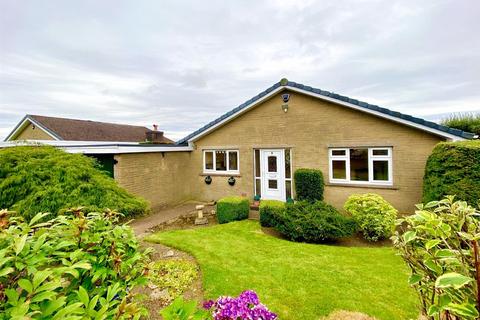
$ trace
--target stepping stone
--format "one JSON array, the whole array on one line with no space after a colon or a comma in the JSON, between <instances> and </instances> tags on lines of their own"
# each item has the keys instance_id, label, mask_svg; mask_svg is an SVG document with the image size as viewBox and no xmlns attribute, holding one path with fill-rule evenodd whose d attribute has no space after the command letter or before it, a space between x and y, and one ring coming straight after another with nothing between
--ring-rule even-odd
<instances>
[{"instance_id":1,"label":"stepping stone","mask_svg":"<svg viewBox=\"0 0 480 320\"><path fill-rule=\"evenodd\" d=\"M165 258L172 257L175 255L173 250L170 250L168 251L163 255Z\"/></svg>"}]
</instances>

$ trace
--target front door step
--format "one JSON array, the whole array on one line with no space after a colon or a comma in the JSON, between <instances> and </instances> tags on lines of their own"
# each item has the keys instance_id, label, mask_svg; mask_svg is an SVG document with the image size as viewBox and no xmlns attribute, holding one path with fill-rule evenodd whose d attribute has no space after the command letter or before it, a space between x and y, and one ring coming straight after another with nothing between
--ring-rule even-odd
<instances>
[{"instance_id":1,"label":"front door step","mask_svg":"<svg viewBox=\"0 0 480 320\"><path fill-rule=\"evenodd\" d=\"M248 219L255 220L259 220L260 217L259 212L258 210L251 210L249 211L249 215Z\"/></svg>"}]
</instances>

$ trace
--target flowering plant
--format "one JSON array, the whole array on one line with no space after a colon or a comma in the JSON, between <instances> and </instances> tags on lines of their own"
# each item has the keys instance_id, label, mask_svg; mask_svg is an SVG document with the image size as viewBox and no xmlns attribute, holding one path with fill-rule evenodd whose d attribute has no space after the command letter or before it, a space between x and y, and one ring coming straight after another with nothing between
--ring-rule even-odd
<instances>
[{"instance_id":1,"label":"flowering plant","mask_svg":"<svg viewBox=\"0 0 480 320\"><path fill-rule=\"evenodd\" d=\"M211 311L214 320L275 320L277 319L277 315L269 310L265 305L261 304L257 295L254 291L248 290L241 293L238 297L222 296L215 301L211 300L207 301L203 304L204 309Z\"/></svg>"}]
</instances>

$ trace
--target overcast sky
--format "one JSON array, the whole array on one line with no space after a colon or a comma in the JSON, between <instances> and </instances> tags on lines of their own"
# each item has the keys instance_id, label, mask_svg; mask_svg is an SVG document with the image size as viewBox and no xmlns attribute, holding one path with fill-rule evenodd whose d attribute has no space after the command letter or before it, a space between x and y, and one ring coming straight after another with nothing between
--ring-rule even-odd
<instances>
[{"instance_id":1,"label":"overcast sky","mask_svg":"<svg viewBox=\"0 0 480 320\"><path fill-rule=\"evenodd\" d=\"M480 0L398 1L390 0L340 1L279 0L263 1L164 1L98 1L36 1L0 0L0 137L5 137L26 113L151 126L155 122L173 139L180 138L267 88L285 76L290 80L349 96L405 113L436 120L451 112L480 111Z\"/></svg>"}]
</instances>

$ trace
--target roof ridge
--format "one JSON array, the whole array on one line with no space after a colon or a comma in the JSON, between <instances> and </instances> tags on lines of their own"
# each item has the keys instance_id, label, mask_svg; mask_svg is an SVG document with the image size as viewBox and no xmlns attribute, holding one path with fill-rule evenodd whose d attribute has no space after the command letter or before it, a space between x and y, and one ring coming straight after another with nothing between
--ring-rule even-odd
<instances>
[{"instance_id":1,"label":"roof ridge","mask_svg":"<svg viewBox=\"0 0 480 320\"><path fill-rule=\"evenodd\" d=\"M456 136L467 139L472 139L475 134L457 129L451 128L437 123L413 116L368 103L357 99L353 99L336 93L305 85L282 78L281 80L265 90L231 110L212 121L183 138L177 141L176 144L184 144L190 139L245 108L249 105L255 102L277 88L281 86L286 88L290 87L313 93L354 105L369 110L381 113L393 117L407 121Z\"/></svg>"},{"instance_id":2,"label":"roof ridge","mask_svg":"<svg viewBox=\"0 0 480 320\"><path fill-rule=\"evenodd\" d=\"M122 124L120 123L108 122L91 120L79 119L72 118L56 117L40 115L27 114L26 116L29 118L32 117L37 121L40 121L34 117L38 117L65 120L74 121L87 122L103 124L115 125L126 126L135 127L139 127L147 129L151 131L148 127L140 125Z\"/></svg>"},{"instance_id":3,"label":"roof ridge","mask_svg":"<svg viewBox=\"0 0 480 320\"><path fill-rule=\"evenodd\" d=\"M427 120L407 114L392 110L365 102L357 99L353 99L347 96L340 95L333 92L323 90L307 86L289 80L288 85L290 86L299 88L308 91L327 96L365 108L376 111L419 124L464 138L470 139L474 137L474 133L472 133L442 125L432 121Z\"/></svg>"}]
</instances>

